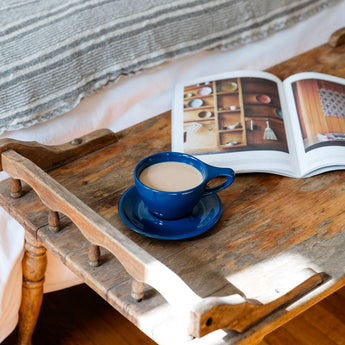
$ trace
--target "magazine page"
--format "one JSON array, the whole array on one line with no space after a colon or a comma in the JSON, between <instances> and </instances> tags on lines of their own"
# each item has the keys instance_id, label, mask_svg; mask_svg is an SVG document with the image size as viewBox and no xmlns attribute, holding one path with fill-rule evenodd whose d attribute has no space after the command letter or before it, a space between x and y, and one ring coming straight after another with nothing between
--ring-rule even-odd
<instances>
[{"instance_id":1,"label":"magazine page","mask_svg":"<svg viewBox=\"0 0 345 345\"><path fill-rule=\"evenodd\" d=\"M318 73L307 72L297 74L285 79L284 84L286 99L289 109L291 124L294 132L296 149L298 154L298 161L302 176L311 176L328 170L345 169L345 79Z\"/></svg>"},{"instance_id":2,"label":"magazine page","mask_svg":"<svg viewBox=\"0 0 345 345\"><path fill-rule=\"evenodd\" d=\"M207 163L218 166L231 167L236 173L255 172L267 172L296 177L296 164L293 140L290 136L292 132L285 124L285 119L288 115L281 81L273 75L265 72L251 71L238 71L199 79L176 86L174 104L172 111L172 150L195 155Z\"/></svg>"}]
</instances>

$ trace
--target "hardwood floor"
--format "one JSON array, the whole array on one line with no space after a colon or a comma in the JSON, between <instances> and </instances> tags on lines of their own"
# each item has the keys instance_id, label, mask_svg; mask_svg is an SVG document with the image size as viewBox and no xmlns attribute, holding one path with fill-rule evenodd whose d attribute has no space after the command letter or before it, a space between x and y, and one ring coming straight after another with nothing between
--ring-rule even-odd
<instances>
[{"instance_id":1,"label":"hardwood floor","mask_svg":"<svg viewBox=\"0 0 345 345\"><path fill-rule=\"evenodd\" d=\"M72 288L44 295L44 300L40 316L33 339L33 345L155 345L155 343L147 337L126 319L117 312L107 303L85 285L81 285ZM345 288L343 288L266 337L260 345L345 345ZM16 332L12 333L1 345L15 345Z\"/></svg>"},{"instance_id":2,"label":"hardwood floor","mask_svg":"<svg viewBox=\"0 0 345 345\"><path fill-rule=\"evenodd\" d=\"M84 284L74 287L44 295L41 311L33 338L33 345L138 345L154 345L156 344L94 292ZM16 336L15 332L0 345L15 345Z\"/></svg>"}]
</instances>

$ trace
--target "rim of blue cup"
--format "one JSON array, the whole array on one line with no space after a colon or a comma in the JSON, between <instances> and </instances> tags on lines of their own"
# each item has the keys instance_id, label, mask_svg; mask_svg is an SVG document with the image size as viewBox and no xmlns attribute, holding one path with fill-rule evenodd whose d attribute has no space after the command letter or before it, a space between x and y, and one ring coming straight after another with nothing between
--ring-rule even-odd
<instances>
[{"instance_id":1,"label":"rim of blue cup","mask_svg":"<svg viewBox=\"0 0 345 345\"><path fill-rule=\"evenodd\" d=\"M208 175L206 164L197 158L191 155L185 153L177 152L160 152L146 157L139 161L135 168L134 173L135 182L144 187L150 190L169 194L185 192L197 188L202 184L203 184ZM164 162L176 162L183 163L191 165L197 169L202 175L203 179L201 183L194 187L189 189L178 191L173 192L169 191L164 191L149 187L140 181L140 175L144 169L154 164L161 163ZM188 162L187 162L183 159L188 159ZM170 157L172 159L166 159Z\"/></svg>"}]
</instances>

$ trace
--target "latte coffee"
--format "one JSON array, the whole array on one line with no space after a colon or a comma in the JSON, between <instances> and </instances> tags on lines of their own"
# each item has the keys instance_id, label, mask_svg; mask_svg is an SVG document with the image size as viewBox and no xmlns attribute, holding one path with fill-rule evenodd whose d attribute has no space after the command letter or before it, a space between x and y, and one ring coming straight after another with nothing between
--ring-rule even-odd
<instances>
[{"instance_id":1,"label":"latte coffee","mask_svg":"<svg viewBox=\"0 0 345 345\"><path fill-rule=\"evenodd\" d=\"M158 163L149 166L142 171L140 175L139 180L145 185L153 189L170 192L180 191L187 190L193 188L197 186L203 182L203 178L201 172L194 167L188 164L179 162L171 161L164 162Z\"/></svg>"}]
</instances>

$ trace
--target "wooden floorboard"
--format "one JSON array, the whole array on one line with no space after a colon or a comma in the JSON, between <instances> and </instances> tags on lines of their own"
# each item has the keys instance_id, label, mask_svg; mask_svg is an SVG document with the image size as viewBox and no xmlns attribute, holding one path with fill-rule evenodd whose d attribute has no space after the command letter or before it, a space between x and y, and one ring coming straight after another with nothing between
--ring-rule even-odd
<instances>
[{"instance_id":1,"label":"wooden floorboard","mask_svg":"<svg viewBox=\"0 0 345 345\"><path fill-rule=\"evenodd\" d=\"M155 343L146 336L94 292L85 285L82 285L44 295L44 299L40 316L33 339L33 345L108 345L112 344L121 345L155 345ZM343 288L266 337L260 345L345 345L345 288ZM15 345L16 335L15 330L1 345Z\"/></svg>"},{"instance_id":2,"label":"wooden floorboard","mask_svg":"<svg viewBox=\"0 0 345 345\"><path fill-rule=\"evenodd\" d=\"M42 307L38 323L33 338L33 345L124 345L156 345L156 344L94 292L84 284L78 286L44 295ZM15 330L1 345L15 345L16 337L16 332Z\"/></svg>"}]
</instances>

